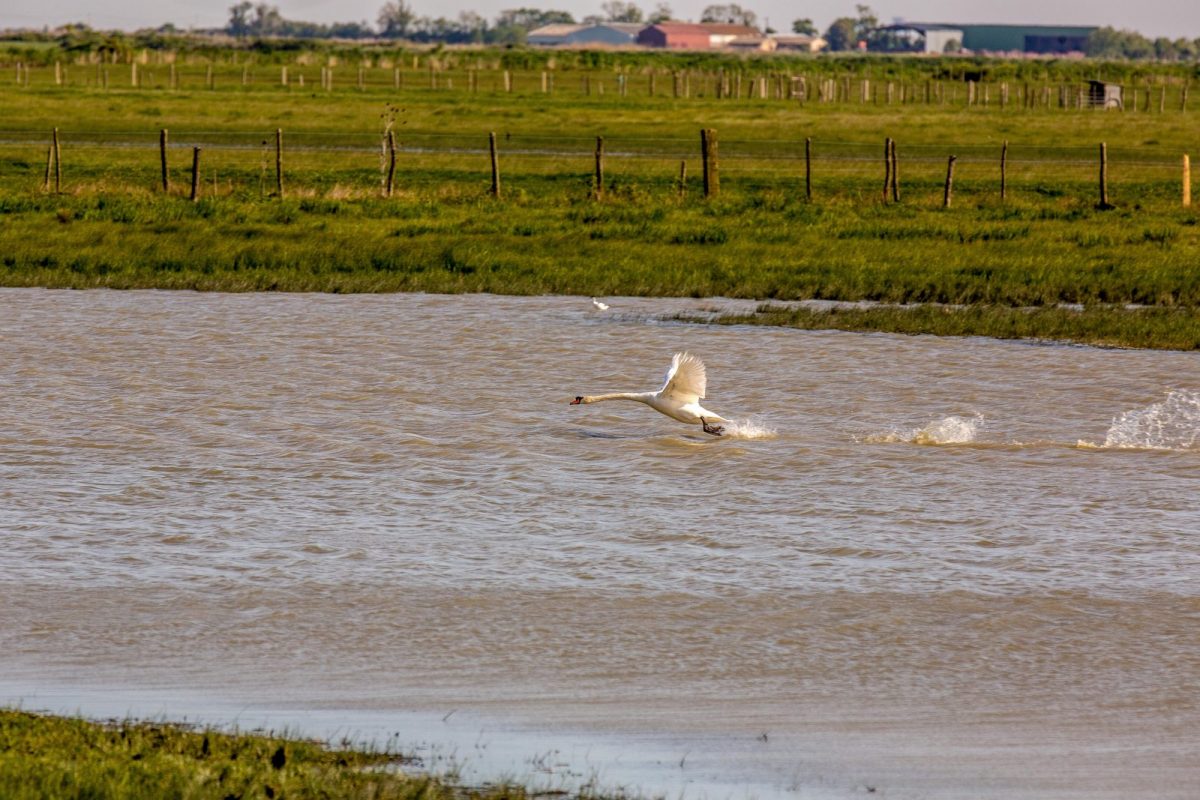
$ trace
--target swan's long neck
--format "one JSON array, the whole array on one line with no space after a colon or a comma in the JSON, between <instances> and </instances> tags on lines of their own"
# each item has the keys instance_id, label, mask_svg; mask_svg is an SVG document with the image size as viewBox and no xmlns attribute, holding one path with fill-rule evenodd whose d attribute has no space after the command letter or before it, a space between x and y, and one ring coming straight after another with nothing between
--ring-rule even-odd
<instances>
[{"instance_id":1,"label":"swan's long neck","mask_svg":"<svg viewBox=\"0 0 1200 800\"><path fill-rule=\"evenodd\" d=\"M655 392L642 392L640 393L614 393L590 396L583 396L580 402L586 404L610 400L628 400L647 403L655 396Z\"/></svg>"}]
</instances>

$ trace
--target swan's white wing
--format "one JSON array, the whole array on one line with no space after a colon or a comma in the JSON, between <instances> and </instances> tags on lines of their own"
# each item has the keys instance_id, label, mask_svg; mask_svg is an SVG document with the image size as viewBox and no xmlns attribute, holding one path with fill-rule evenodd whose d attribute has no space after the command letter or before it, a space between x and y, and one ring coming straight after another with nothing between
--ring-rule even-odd
<instances>
[{"instance_id":1,"label":"swan's white wing","mask_svg":"<svg viewBox=\"0 0 1200 800\"><path fill-rule=\"evenodd\" d=\"M663 388L660 392L660 396L675 399L682 403L693 403L705 397L706 389L706 372L704 364L700 359L686 352L674 354L671 366L667 373Z\"/></svg>"}]
</instances>

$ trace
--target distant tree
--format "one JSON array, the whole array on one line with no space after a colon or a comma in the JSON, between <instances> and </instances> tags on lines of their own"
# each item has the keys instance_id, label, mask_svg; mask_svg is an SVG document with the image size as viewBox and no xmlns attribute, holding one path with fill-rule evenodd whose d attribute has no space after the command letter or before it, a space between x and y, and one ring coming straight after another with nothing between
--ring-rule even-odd
<instances>
[{"instance_id":1,"label":"distant tree","mask_svg":"<svg viewBox=\"0 0 1200 800\"><path fill-rule=\"evenodd\" d=\"M737 24L754 27L757 17L756 13L748 9L744 9L736 4L727 4L723 5L710 5L703 10L700 22Z\"/></svg>"},{"instance_id":2,"label":"distant tree","mask_svg":"<svg viewBox=\"0 0 1200 800\"><path fill-rule=\"evenodd\" d=\"M387 38L400 38L405 37L416 18L416 14L405 0L390 0L381 7L377 19L380 35Z\"/></svg>"},{"instance_id":3,"label":"distant tree","mask_svg":"<svg viewBox=\"0 0 1200 800\"><path fill-rule=\"evenodd\" d=\"M847 51L855 49L857 41L856 32L856 20L848 17L835 19L829 27L824 36L827 42L828 49L836 52Z\"/></svg>"},{"instance_id":4,"label":"distant tree","mask_svg":"<svg viewBox=\"0 0 1200 800\"><path fill-rule=\"evenodd\" d=\"M236 37L244 37L250 33L250 12L254 5L248 0L244 0L229 8L230 16L226 31Z\"/></svg>"},{"instance_id":5,"label":"distant tree","mask_svg":"<svg viewBox=\"0 0 1200 800\"><path fill-rule=\"evenodd\" d=\"M668 21L674 18L673 11L669 4L665 2L659 2L656 6L654 11L649 16L647 21L651 24L655 24Z\"/></svg>"},{"instance_id":6,"label":"distant tree","mask_svg":"<svg viewBox=\"0 0 1200 800\"><path fill-rule=\"evenodd\" d=\"M485 41L489 28L487 20L475 11L464 11L459 13L458 20L458 28L464 42L481 43Z\"/></svg>"},{"instance_id":7,"label":"distant tree","mask_svg":"<svg viewBox=\"0 0 1200 800\"><path fill-rule=\"evenodd\" d=\"M1178 52L1173 41L1166 37L1159 37L1154 40L1153 45L1156 59L1163 61L1172 61L1178 59Z\"/></svg>"},{"instance_id":8,"label":"distant tree","mask_svg":"<svg viewBox=\"0 0 1200 800\"><path fill-rule=\"evenodd\" d=\"M608 22L639 23L644 20L644 12L634 3L621 0L607 0L600 5Z\"/></svg>"},{"instance_id":9,"label":"distant tree","mask_svg":"<svg viewBox=\"0 0 1200 800\"><path fill-rule=\"evenodd\" d=\"M1119 31L1110 27L1103 27L1095 30L1089 35L1085 45L1085 55L1096 58L1121 58L1138 59L1153 58L1156 54L1155 44L1139 33L1125 30Z\"/></svg>"},{"instance_id":10,"label":"distant tree","mask_svg":"<svg viewBox=\"0 0 1200 800\"><path fill-rule=\"evenodd\" d=\"M519 28L527 31L551 24L571 24L575 22L574 18L568 11L546 10L530 8L502 10L496 20L496 28Z\"/></svg>"},{"instance_id":11,"label":"distant tree","mask_svg":"<svg viewBox=\"0 0 1200 800\"><path fill-rule=\"evenodd\" d=\"M592 14L584 17L580 20L583 25L596 25L603 24L608 21L603 15L597 14Z\"/></svg>"},{"instance_id":12,"label":"distant tree","mask_svg":"<svg viewBox=\"0 0 1200 800\"><path fill-rule=\"evenodd\" d=\"M792 32L796 34L809 35L816 35L818 31L813 22L810 18L803 18L792 21Z\"/></svg>"},{"instance_id":13,"label":"distant tree","mask_svg":"<svg viewBox=\"0 0 1200 800\"><path fill-rule=\"evenodd\" d=\"M261 36L278 35L282 32L284 20L278 7L263 3L258 3L254 8L254 18L250 23L251 29L255 35Z\"/></svg>"}]
</instances>

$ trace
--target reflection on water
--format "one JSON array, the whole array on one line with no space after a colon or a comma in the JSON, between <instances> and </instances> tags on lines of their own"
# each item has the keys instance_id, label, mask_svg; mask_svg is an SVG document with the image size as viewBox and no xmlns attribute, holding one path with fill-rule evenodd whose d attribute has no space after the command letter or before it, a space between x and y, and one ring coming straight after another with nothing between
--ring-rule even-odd
<instances>
[{"instance_id":1,"label":"reflection on water","mask_svg":"<svg viewBox=\"0 0 1200 800\"><path fill-rule=\"evenodd\" d=\"M659 318L726 302L621 298L601 314L585 298L251 295L0 290L0 538L0 699L108 714L105 698L166 716L229 708L302 725L403 731L414 740L454 747L473 734L431 724L453 711L535 754L549 740L597 743L579 762L611 782L709 796L854 797L870 785L889 797L1187 797L1200 777L1200 504L1200 381L1196 356L961 339L678 325ZM741 435L716 439L634 404L566 405L589 386L653 386L672 351L688 349L706 360L711 404L742 424ZM479 757L496 772L523 772Z\"/></svg>"}]
</instances>

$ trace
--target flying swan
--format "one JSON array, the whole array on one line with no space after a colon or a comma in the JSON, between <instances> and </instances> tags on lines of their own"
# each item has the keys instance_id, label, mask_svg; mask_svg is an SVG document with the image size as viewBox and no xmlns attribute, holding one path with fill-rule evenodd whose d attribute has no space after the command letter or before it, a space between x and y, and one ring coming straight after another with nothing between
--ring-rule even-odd
<instances>
[{"instance_id":1,"label":"flying swan","mask_svg":"<svg viewBox=\"0 0 1200 800\"><path fill-rule=\"evenodd\" d=\"M656 392L617 393L575 397L570 405L589 404L602 401L622 399L640 402L678 421L688 424L701 424L704 432L717 436L723 433L724 427L710 423L729 421L719 415L702 407L698 401L706 396L706 372L704 364L699 358L685 352L674 354L662 388Z\"/></svg>"}]
</instances>

